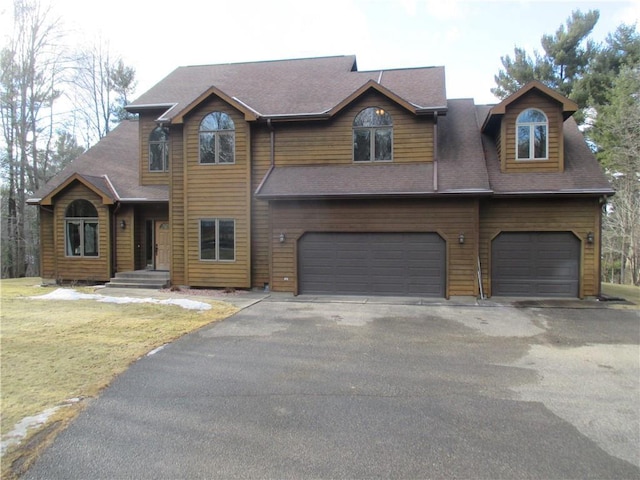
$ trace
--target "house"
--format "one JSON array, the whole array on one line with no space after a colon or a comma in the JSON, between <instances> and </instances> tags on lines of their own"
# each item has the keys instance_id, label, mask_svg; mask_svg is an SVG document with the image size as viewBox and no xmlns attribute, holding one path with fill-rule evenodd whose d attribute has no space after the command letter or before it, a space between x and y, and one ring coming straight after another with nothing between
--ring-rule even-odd
<instances>
[{"instance_id":1,"label":"house","mask_svg":"<svg viewBox=\"0 0 640 480\"><path fill-rule=\"evenodd\" d=\"M36 193L29 202L39 206L41 233L41 276L46 279L106 282L120 272L143 270L169 271L171 284L198 287L266 288L296 294L374 294L445 297L464 295L585 297L600 294L601 207L612 190L573 119L577 104L536 81L494 106L475 105L472 99L446 99L444 67L358 71L355 56L330 57L178 68L126 108L139 119L123 123Z\"/></svg>"}]
</instances>

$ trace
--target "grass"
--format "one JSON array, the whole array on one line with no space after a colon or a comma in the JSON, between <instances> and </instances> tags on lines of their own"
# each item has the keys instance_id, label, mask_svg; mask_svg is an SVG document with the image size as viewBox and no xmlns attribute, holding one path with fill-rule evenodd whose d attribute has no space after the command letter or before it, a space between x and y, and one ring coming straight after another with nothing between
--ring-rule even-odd
<instances>
[{"instance_id":1,"label":"grass","mask_svg":"<svg viewBox=\"0 0 640 480\"><path fill-rule=\"evenodd\" d=\"M1 406L2 414L0 429L3 438L20 420L66 403L68 399L94 397L134 361L154 349L202 326L232 315L238 310L231 305L202 298L197 300L211 304L213 308L205 311L187 310L178 306L150 304L121 304L99 303L94 300L62 301L41 300L28 298L49 293L53 289L39 286L40 278L0 280L0 329L1 349L0 354ZM9 467L17 459L28 454L22 446L5 452L2 461L2 478L11 478L16 472ZM60 409L49 421L64 424L76 415L81 407L82 401L74 406ZM91 289L78 289L90 293Z\"/></svg>"},{"instance_id":2,"label":"grass","mask_svg":"<svg viewBox=\"0 0 640 480\"><path fill-rule=\"evenodd\" d=\"M640 306L640 288L632 285L623 285L607 283L602 283L602 292L607 295L623 298Z\"/></svg>"}]
</instances>

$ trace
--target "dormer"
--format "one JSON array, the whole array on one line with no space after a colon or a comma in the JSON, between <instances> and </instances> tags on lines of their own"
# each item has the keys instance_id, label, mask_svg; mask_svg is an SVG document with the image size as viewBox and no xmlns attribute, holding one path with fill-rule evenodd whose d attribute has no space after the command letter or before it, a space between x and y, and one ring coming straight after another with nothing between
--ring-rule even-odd
<instances>
[{"instance_id":1,"label":"dormer","mask_svg":"<svg viewBox=\"0 0 640 480\"><path fill-rule=\"evenodd\" d=\"M495 140L502 173L533 172L564 172L564 146L563 127L564 121L577 111L578 107L575 102L561 95L538 81L532 81L491 109L482 127L483 133L491 135Z\"/></svg>"}]
</instances>

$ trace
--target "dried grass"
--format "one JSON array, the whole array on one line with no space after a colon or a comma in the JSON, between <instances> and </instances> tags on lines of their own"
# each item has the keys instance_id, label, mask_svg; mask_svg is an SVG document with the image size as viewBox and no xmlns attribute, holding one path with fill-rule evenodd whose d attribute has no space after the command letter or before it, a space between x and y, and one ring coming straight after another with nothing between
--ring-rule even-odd
<instances>
[{"instance_id":1,"label":"dried grass","mask_svg":"<svg viewBox=\"0 0 640 480\"><path fill-rule=\"evenodd\" d=\"M3 436L12 430L17 422L28 416L36 415L71 398L94 397L131 363L153 349L207 324L228 317L237 311L236 307L222 302L199 298L198 300L211 304L213 308L205 311L186 310L177 306L149 304L120 304L98 303L92 300L64 301L49 301L32 299L28 297L49 293L52 289L39 286L39 278L0 280L1 398L2 417L0 427ZM78 408L64 408L51 421L74 415ZM92 289L76 289L87 292ZM3 477L6 472L3 464Z\"/></svg>"}]
</instances>

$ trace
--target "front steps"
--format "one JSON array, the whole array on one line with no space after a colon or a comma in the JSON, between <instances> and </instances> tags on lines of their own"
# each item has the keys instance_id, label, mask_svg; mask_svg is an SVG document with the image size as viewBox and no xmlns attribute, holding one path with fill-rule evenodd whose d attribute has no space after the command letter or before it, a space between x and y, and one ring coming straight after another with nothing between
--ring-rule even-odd
<instances>
[{"instance_id":1,"label":"front steps","mask_svg":"<svg viewBox=\"0 0 640 480\"><path fill-rule=\"evenodd\" d=\"M106 283L104 287L119 288L134 288L157 289L166 288L170 286L170 273L166 271L139 270L138 271L122 272L118 272L115 277L111 278L110 282Z\"/></svg>"}]
</instances>

